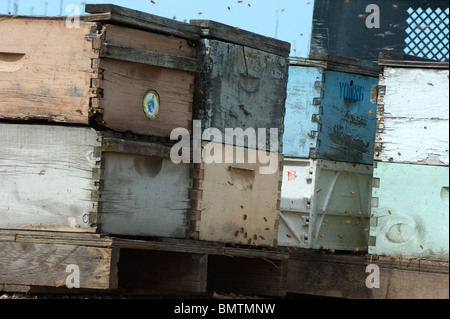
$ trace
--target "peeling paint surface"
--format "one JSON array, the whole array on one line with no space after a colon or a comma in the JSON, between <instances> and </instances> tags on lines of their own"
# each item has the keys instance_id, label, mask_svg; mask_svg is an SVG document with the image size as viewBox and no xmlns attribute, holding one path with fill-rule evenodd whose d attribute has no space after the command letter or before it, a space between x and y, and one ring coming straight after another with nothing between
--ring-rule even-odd
<instances>
[{"instance_id":1,"label":"peeling paint surface","mask_svg":"<svg viewBox=\"0 0 450 319\"><path fill-rule=\"evenodd\" d=\"M449 165L449 71L444 69L427 69L386 67L384 73L380 78L380 86L385 87L385 94L378 94L378 124L376 140L378 145L375 159L383 161L390 161L408 163L438 165Z\"/></svg>"}]
</instances>

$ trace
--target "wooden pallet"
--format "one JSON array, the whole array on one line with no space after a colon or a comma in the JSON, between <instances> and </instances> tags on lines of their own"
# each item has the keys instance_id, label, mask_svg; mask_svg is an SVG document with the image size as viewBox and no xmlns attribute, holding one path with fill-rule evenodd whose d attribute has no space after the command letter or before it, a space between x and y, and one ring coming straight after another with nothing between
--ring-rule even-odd
<instances>
[{"instance_id":1,"label":"wooden pallet","mask_svg":"<svg viewBox=\"0 0 450 319\"><path fill-rule=\"evenodd\" d=\"M410 258L386 257L371 255L339 254L334 252L321 252L310 250L299 250L290 255L288 262L287 293L293 293L351 299L449 299L449 262L442 262ZM365 283L369 276L374 275L373 268L366 268L370 265L376 265L379 270L379 288L368 288Z\"/></svg>"},{"instance_id":2,"label":"wooden pallet","mask_svg":"<svg viewBox=\"0 0 450 319\"><path fill-rule=\"evenodd\" d=\"M207 295L212 292L257 295L273 297L284 297L288 294L296 294L355 299L449 299L449 263L409 258L397 258L304 249L286 248L267 251L189 240L164 239L144 240L108 237L95 234L61 233L53 232L0 230L0 291L35 293L48 292L57 294L116 293L188 296ZM66 266L73 264L78 265L80 272L80 288L67 288L66 279L71 273L66 271ZM366 281L371 274L367 272L367 265L378 265L380 288L367 288Z\"/></svg>"},{"instance_id":3,"label":"wooden pallet","mask_svg":"<svg viewBox=\"0 0 450 319\"><path fill-rule=\"evenodd\" d=\"M149 240L126 239L90 234L31 231L9 230L0 230L0 290L27 292L37 288L46 291L51 290L57 292L68 292L66 281L71 272L67 272L69 265L78 265L80 277L79 287L69 290L110 292L125 290L131 292L142 291L161 294L194 294L205 293L210 290L240 293L248 293L272 296L284 296L286 292L285 287L287 253L234 247L208 242L169 239Z\"/></svg>"}]
</instances>

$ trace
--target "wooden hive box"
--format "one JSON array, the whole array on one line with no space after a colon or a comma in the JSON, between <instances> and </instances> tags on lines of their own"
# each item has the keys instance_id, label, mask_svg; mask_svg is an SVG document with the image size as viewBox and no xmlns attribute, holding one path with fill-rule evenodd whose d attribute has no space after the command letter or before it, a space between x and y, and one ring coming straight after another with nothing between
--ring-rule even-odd
<instances>
[{"instance_id":1,"label":"wooden hive box","mask_svg":"<svg viewBox=\"0 0 450 319\"><path fill-rule=\"evenodd\" d=\"M194 171L194 178L192 194L191 237L200 240L245 245L273 247L277 246L278 223L280 199L282 154L274 153L268 153L238 146L232 146L233 152L242 151L245 157L244 161L240 162L229 156L225 144L202 141L202 147L203 151L209 147L214 147L220 153L214 153L216 161L211 158L205 157L201 164L195 164ZM260 152L268 156L270 162L264 165L260 162ZM254 156L256 157L256 161L250 160ZM269 168L265 173L264 168Z\"/></svg>"},{"instance_id":2,"label":"wooden hive box","mask_svg":"<svg viewBox=\"0 0 450 319\"><path fill-rule=\"evenodd\" d=\"M0 119L19 120L45 120L54 122L98 125L117 131L168 138L173 128L180 127L190 130L192 119L192 109L195 71L199 68L193 43L199 36L195 26L111 5L86 5L86 11L94 14L80 17L79 27L73 27L65 18L13 16L2 16L0 20L0 98Z\"/></svg>"},{"instance_id":3,"label":"wooden hive box","mask_svg":"<svg viewBox=\"0 0 450 319\"><path fill-rule=\"evenodd\" d=\"M445 166L418 165L399 163L377 162L374 170L373 193L370 234L369 253L379 255L398 257L409 257L445 261L449 261L449 168Z\"/></svg>"},{"instance_id":4,"label":"wooden hive box","mask_svg":"<svg viewBox=\"0 0 450 319\"><path fill-rule=\"evenodd\" d=\"M372 183L372 166L368 165L312 159L285 158L284 161L278 242L279 246L356 251L368 251L369 225Z\"/></svg>"},{"instance_id":5,"label":"wooden hive box","mask_svg":"<svg viewBox=\"0 0 450 319\"><path fill-rule=\"evenodd\" d=\"M2 141L0 148L0 228L12 229L42 230L76 232L95 232L114 234L186 238L189 230L190 200L190 191L192 184L192 170L190 164L173 164L169 157L170 148L164 145L125 139L107 135L91 128L48 125L0 124L0 134Z\"/></svg>"},{"instance_id":6,"label":"wooden hive box","mask_svg":"<svg viewBox=\"0 0 450 319\"><path fill-rule=\"evenodd\" d=\"M191 20L190 23L200 28L202 37L196 53L204 68L197 74L194 98L194 120L202 120L202 129L216 128L223 133L225 128L260 129L278 128L278 149L282 151L282 144L283 126L285 110L286 88L288 77L288 57L291 44L207 20ZM247 142L227 142L224 138L221 142L241 146L249 146Z\"/></svg>"},{"instance_id":7,"label":"wooden hive box","mask_svg":"<svg viewBox=\"0 0 450 319\"><path fill-rule=\"evenodd\" d=\"M375 160L379 161L418 164L440 165L449 166L449 63L438 62L427 60L420 60L392 54L381 54L379 62L384 68L376 94L378 106L378 124L376 137Z\"/></svg>"},{"instance_id":8,"label":"wooden hive box","mask_svg":"<svg viewBox=\"0 0 450 319\"><path fill-rule=\"evenodd\" d=\"M378 78L381 68L371 62L342 57L319 54L311 54L309 59L297 58L290 59L283 141L283 153L286 157L301 158L313 158L365 164L372 164L376 125L376 106L370 102L371 86L378 84Z\"/></svg>"},{"instance_id":9,"label":"wooden hive box","mask_svg":"<svg viewBox=\"0 0 450 319\"><path fill-rule=\"evenodd\" d=\"M372 208L369 252L380 255L408 257L448 261L449 249L449 146L449 63L438 62L402 55L381 53L379 59L379 64L385 68L380 78L380 84L374 93L378 107L378 125L376 139Z\"/></svg>"}]
</instances>

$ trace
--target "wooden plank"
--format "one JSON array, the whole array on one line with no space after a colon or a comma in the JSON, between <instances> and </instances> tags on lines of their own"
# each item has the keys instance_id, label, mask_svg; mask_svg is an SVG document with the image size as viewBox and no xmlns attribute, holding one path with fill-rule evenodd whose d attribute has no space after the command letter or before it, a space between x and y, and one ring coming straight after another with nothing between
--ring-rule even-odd
<instances>
[{"instance_id":1,"label":"wooden plank","mask_svg":"<svg viewBox=\"0 0 450 319\"><path fill-rule=\"evenodd\" d=\"M107 152L124 153L137 155L150 156L165 158L170 158L170 153L171 147L162 144L149 142L138 141L127 139L112 137L104 137L102 141L102 151Z\"/></svg>"},{"instance_id":2,"label":"wooden plank","mask_svg":"<svg viewBox=\"0 0 450 319\"><path fill-rule=\"evenodd\" d=\"M255 249L233 247L218 243L206 242L195 240L179 240L167 242L168 241L157 241L117 238L113 238L113 246L122 249L133 249L152 250L174 252L184 252L194 254L202 254L235 257L256 258L260 258L272 260L283 260L289 257L289 253L283 252Z\"/></svg>"},{"instance_id":3,"label":"wooden plank","mask_svg":"<svg viewBox=\"0 0 450 319\"><path fill-rule=\"evenodd\" d=\"M100 151L101 143L95 130L88 128L34 125L0 124L0 136L2 136L2 144L0 148L0 203L0 228L11 228L45 230L54 230L74 232L95 232L96 229L91 218L97 214L96 193L99 187Z\"/></svg>"},{"instance_id":4,"label":"wooden plank","mask_svg":"<svg viewBox=\"0 0 450 319\"><path fill-rule=\"evenodd\" d=\"M372 61L357 59L355 58L331 55L324 53L310 52L309 57L310 60L324 61L326 64L326 68L329 70L341 72L345 72L357 74L374 77L378 77L382 71L382 67L377 65L377 63Z\"/></svg>"},{"instance_id":5,"label":"wooden plank","mask_svg":"<svg viewBox=\"0 0 450 319\"><path fill-rule=\"evenodd\" d=\"M241 45L270 53L284 57L288 57L290 53L290 43L267 37L244 30L232 27L224 24L209 20L190 20L190 24L200 28L202 37L210 39L214 39L224 41L230 43Z\"/></svg>"},{"instance_id":6,"label":"wooden plank","mask_svg":"<svg viewBox=\"0 0 450 319\"><path fill-rule=\"evenodd\" d=\"M0 282L7 285L20 285L61 287L66 286L66 280L72 271L66 272L68 265L74 265L78 266L80 277L80 288L105 289L117 289L117 275L114 264L117 262L117 252L109 248L105 248L81 246L67 244L63 245L59 244L42 244L26 242L0 242Z\"/></svg>"},{"instance_id":7,"label":"wooden plank","mask_svg":"<svg viewBox=\"0 0 450 319\"><path fill-rule=\"evenodd\" d=\"M80 246L99 247L111 247L112 239L108 237L102 236L99 234L81 233L46 231L38 231L34 230L30 231L24 230L12 230L0 229L0 241L10 241L45 244L67 244Z\"/></svg>"},{"instance_id":8,"label":"wooden plank","mask_svg":"<svg viewBox=\"0 0 450 319\"><path fill-rule=\"evenodd\" d=\"M36 119L70 123L88 124L90 96L90 81L92 77L91 59L98 57L98 53L93 50L92 39L99 36L95 33L97 23L80 22L80 28L66 28L65 20L55 19L17 18L10 16L6 16L0 20L1 33L0 40L3 46L0 50L0 97L0 118L7 119Z\"/></svg>"},{"instance_id":9,"label":"wooden plank","mask_svg":"<svg viewBox=\"0 0 450 319\"><path fill-rule=\"evenodd\" d=\"M449 194L449 168L441 166L417 165L377 162L374 171L374 183L370 234L369 253L387 256L423 258L424 259L449 261L449 210L448 206Z\"/></svg>"},{"instance_id":10,"label":"wooden plank","mask_svg":"<svg viewBox=\"0 0 450 319\"><path fill-rule=\"evenodd\" d=\"M440 62L419 57L398 53L380 52L378 62L379 66L404 67L421 68L444 69L449 69L449 62Z\"/></svg>"},{"instance_id":11,"label":"wooden plank","mask_svg":"<svg viewBox=\"0 0 450 319\"><path fill-rule=\"evenodd\" d=\"M165 291L177 293L199 293L206 292L207 282L208 255L204 255L179 252L153 251L122 249L119 266L120 270L119 285L125 289L149 289L157 291Z\"/></svg>"},{"instance_id":12,"label":"wooden plank","mask_svg":"<svg viewBox=\"0 0 450 319\"><path fill-rule=\"evenodd\" d=\"M324 255L314 251L300 250L298 256L292 256L288 261L287 292L320 296L353 299L449 299L449 284L448 263L431 262L403 258L379 258L375 256L354 256L331 254ZM379 288L368 288L365 283L372 271L366 271L368 265L377 265L379 270Z\"/></svg>"},{"instance_id":13,"label":"wooden plank","mask_svg":"<svg viewBox=\"0 0 450 319\"><path fill-rule=\"evenodd\" d=\"M104 42L108 44L119 46L145 50L185 57L196 58L196 50L194 45L190 41L172 36L155 33L116 25L106 24L104 27Z\"/></svg>"},{"instance_id":14,"label":"wooden plank","mask_svg":"<svg viewBox=\"0 0 450 319\"><path fill-rule=\"evenodd\" d=\"M110 4L87 4L85 7L85 12L93 14L110 13L110 17L107 21L113 24L126 25L134 28L148 31L152 31L164 34L172 35L187 39L196 40L200 38L200 33L199 28L189 24L157 16ZM101 21L105 21L103 18Z\"/></svg>"},{"instance_id":15,"label":"wooden plank","mask_svg":"<svg viewBox=\"0 0 450 319\"><path fill-rule=\"evenodd\" d=\"M100 53L101 57L149 65L156 66L185 71L194 72L199 70L200 66L197 60L195 59L160 53L146 50L138 49L107 44L103 44Z\"/></svg>"},{"instance_id":16,"label":"wooden plank","mask_svg":"<svg viewBox=\"0 0 450 319\"><path fill-rule=\"evenodd\" d=\"M209 256L208 265L208 289L219 292L232 292L238 294L255 294L274 297L282 297L286 295L287 261L274 261L263 259L233 258L224 256Z\"/></svg>"},{"instance_id":17,"label":"wooden plank","mask_svg":"<svg viewBox=\"0 0 450 319\"><path fill-rule=\"evenodd\" d=\"M380 80L380 85L378 95L378 126L376 138L376 160L418 164L449 165L449 153L448 149L449 137L449 83L448 79L449 71L441 69L414 69L394 67L386 67L383 75Z\"/></svg>"},{"instance_id":18,"label":"wooden plank","mask_svg":"<svg viewBox=\"0 0 450 319\"><path fill-rule=\"evenodd\" d=\"M278 230L279 205L281 186L281 170L282 156L276 153L264 154L269 157L271 167L276 169L270 174L261 174L260 168L268 166L256 159L256 150L233 146L233 155L242 150L244 157L244 163L238 163L233 157L229 157L229 152L224 144L203 142L204 154L210 154L206 147L215 147L216 156L220 151L220 156L216 162L208 158L203 158L207 163L199 164L198 169L203 170L203 174L195 178L192 197L193 203L193 211L191 224L193 229L192 238L203 240L239 244L249 244L261 246L276 246ZM255 159L250 161L253 154Z\"/></svg>"}]
</instances>

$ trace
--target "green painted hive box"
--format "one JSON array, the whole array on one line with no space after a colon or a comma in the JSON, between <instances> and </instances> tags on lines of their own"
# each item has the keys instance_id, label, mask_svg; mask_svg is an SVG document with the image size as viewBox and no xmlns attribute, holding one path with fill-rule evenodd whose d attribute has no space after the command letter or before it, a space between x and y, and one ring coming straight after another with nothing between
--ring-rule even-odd
<instances>
[{"instance_id":1,"label":"green painted hive box","mask_svg":"<svg viewBox=\"0 0 450 319\"><path fill-rule=\"evenodd\" d=\"M400 257L410 257L448 261L449 251L449 168L444 166L417 165L397 163L376 162L374 173L373 191L369 250L370 254Z\"/></svg>"}]
</instances>

